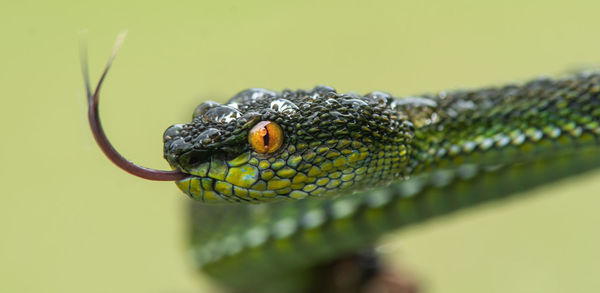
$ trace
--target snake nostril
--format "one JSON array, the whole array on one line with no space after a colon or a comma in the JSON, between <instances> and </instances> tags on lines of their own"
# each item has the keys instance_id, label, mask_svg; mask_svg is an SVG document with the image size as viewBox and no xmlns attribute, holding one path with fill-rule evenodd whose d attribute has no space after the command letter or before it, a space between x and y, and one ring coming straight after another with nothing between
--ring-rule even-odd
<instances>
[{"instance_id":1,"label":"snake nostril","mask_svg":"<svg viewBox=\"0 0 600 293\"><path fill-rule=\"evenodd\" d=\"M211 157L211 152L207 151L192 150L192 151L186 153L179 158L179 161L181 165L185 168L192 168L200 164L205 162L209 162Z\"/></svg>"}]
</instances>

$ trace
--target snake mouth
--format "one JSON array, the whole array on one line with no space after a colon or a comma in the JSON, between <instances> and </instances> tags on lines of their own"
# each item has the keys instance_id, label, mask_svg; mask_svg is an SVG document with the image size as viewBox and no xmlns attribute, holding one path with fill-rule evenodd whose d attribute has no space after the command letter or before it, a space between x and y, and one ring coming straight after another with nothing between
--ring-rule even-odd
<instances>
[{"instance_id":1,"label":"snake mouth","mask_svg":"<svg viewBox=\"0 0 600 293\"><path fill-rule=\"evenodd\" d=\"M275 160L271 163L268 159L263 159L252 156L252 152L248 150L229 160L220 159L220 155L212 156L209 161L205 161L185 171L189 176L176 182L176 185L185 193L193 199L207 203L256 203L277 201L281 200L302 199L308 196L324 196L328 191L335 190L339 184L334 184L327 186L324 178L317 180L314 176L328 171L315 168L305 174L292 167L299 164L300 160L299 156L288 158L286 167L283 160ZM347 181L351 179L347 174L345 177ZM341 178L330 180L337 181L341 182Z\"/></svg>"},{"instance_id":2,"label":"snake mouth","mask_svg":"<svg viewBox=\"0 0 600 293\"><path fill-rule=\"evenodd\" d=\"M250 151L244 152L231 159L232 154L218 153L212 153L208 151L193 151L181 156L178 160L181 170L187 174L187 177L176 182L180 189L194 199L200 200L206 202L250 202L257 201L263 197L267 191L265 190L266 186L260 179L260 172L258 166L256 166L254 160L251 161Z\"/></svg>"},{"instance_id":3,"label":"snake mouth","mask_svg":"<svg viewBox=\"0 0 600 293\"><path fill-rule=\"evenodd\" d=\"M344 153L333 150L322 148L325 152L320 156L313 152L308 152L304 155L297 154L274 157L259 156L249 149L237 153L236 157L230 158L234 152L225 152L220 149L216 151L189 151L176 157L172 166L185 173L186 177L176 182L177 186L185 193L193 199L208 203L225 203L229 202L252 203L270 202L281 200L297 200L309 197L325 197L338 194L343 190L347 190L359 183L367 176L368 166L363 163L369 151L349 150ZM372 167L373 172L378 171Z\"/></svg>"}]
</instances>

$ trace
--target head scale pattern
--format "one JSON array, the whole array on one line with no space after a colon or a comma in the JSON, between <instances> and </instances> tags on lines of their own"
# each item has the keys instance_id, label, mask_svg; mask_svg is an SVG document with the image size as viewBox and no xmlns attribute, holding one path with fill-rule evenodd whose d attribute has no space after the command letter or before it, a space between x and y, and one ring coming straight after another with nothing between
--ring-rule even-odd
<instances>
[{"instance_id":1,"label":"head scale pattern","mask_svg":"<svg viewBox=\"0 0 600 293\"><path fill-rule=\"evenodd\" d=\"M320 86L311 90L285 91L279 93L263 89L250 89L240 92L223 105L215 102L204 102L195 109L191 123L173 125L164 132L164 155L172 167L191 176L176 183L182 190L193 198L207 202L263 202L284 199L300 199L311 196L326 196L353 189L385 183L405 175L414 126L407 120L396 99L383 92L374 92L364 96L353 93L339 94L331 87ZM262 154L255 151L248 142L248 131L260 121L276 122L282 129L284 134L283 143L278 150L268 154Z\"/></svg>"}]
</instances>

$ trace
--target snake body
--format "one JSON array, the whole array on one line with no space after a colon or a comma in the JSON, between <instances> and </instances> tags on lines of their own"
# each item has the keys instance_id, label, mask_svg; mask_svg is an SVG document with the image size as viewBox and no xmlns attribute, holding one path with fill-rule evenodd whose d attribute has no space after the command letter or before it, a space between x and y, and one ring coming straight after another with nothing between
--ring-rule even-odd
<instances>
[{"instance_id":1,"label":"snake body","mask_svg":"<svg viewBox=\"0 0 600 293\"><path fill-rule=\"evenodd\" d=\"M315 267L338 257L369 247L383 234L446 213L509 195L534 186L600 166L600 73L582 73L559 79L542 78L525 83L476 90L452 91L401 98L382 92L374 92L366 95L337 93L333 88L322 86L309 90L275 92L262 89L252 89L241 92L226 103L206 102L197 107L191 123L172 125L164 134L164 156L173 168L190 176L177 182L177 186L196 201L191 208L192 251L198 267L230 288L243 291L290 292L306 292L319 274ZM250 129L262 120L278 123L283 132L282 146L272 153L259 153L247 142Z\"/></svg>"}]
</instances>

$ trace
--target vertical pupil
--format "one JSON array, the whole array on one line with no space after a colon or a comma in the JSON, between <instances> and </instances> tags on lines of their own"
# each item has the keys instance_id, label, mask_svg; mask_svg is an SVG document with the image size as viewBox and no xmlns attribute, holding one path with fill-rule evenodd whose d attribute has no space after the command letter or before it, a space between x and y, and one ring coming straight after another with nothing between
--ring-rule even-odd
<instances>
[{"instance_id":1,"label":"vertical pupil","mask_svg":"<svg viewBox=\"0 0 600 293\"><path fill-rule=\"evenodd\" d=\"M268 130L265 126L265 135L263 137L263 142L264 146L269 146L269 135Z\"/></svg>"}]
</instances>

